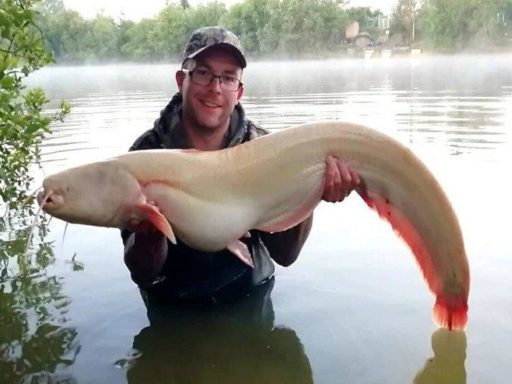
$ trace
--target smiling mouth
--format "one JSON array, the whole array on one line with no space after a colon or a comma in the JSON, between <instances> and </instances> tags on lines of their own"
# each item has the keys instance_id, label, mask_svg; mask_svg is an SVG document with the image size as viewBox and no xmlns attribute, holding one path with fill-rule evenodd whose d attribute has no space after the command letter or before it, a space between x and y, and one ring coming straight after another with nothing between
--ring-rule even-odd
<instances>
[{"instance_id":1,"label":"smiling mouth","mask_svg":"<svg viewBox=\"0 0 512 384\"><path fill-rule=\"evenodd\" d=\"M207 107L212 108L220 108L220 105L213 103L203 100L201 100L201 103Z\"/></svg>"}]
</instances>

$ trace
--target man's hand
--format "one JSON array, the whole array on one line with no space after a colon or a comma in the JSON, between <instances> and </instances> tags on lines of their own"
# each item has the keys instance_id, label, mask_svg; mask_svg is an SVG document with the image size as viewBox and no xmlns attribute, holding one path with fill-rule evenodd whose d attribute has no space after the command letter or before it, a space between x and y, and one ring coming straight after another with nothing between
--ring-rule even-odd
<instances>
[{"instance_id":1,"label":"man's hand","mask_svg":"<svg viewBox=\"0 0 512 384\"><path fill-rule=\"evenodd\" d=\"M140 286L145 286L153 283L160 273L167 259L168 249L168 242L166 237L148 220L137 219L133 218L127 224L127 230L133 233L129 236L125 242L125 249L124 260L126 265L130 271L132 280ZM153 201L146 202L156 207L156 203Z\"/></svg>"},{"instance_id":2,"label":"man's hand","mask_svg":"<svg viewBox=\"0 0 512 384\"><path fill-rule=\"evenodd\" d=\"M360 185L361 180L358 173L346 163L333 156L328 156L326 159L326 166L324 184L324 189L322 197L323 200L329 202L341 202L355 189Z\"/></svg>"}]
</instances>

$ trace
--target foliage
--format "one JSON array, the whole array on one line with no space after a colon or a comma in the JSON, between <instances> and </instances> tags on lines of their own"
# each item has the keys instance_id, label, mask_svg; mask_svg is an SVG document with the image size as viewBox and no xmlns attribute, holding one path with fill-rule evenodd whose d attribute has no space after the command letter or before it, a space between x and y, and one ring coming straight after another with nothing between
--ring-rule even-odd
<instances>
[{"instance_id":1,"label":"foliage","mask_svg":"<svg viewBox=\"0 0 512 384\"><path fill-rule=\"evenodd\" d=\"M182 50L187 38L187 19L186 15L188 10L180 6L170 5L161 10L155 21L151 40L156 53L158 54L160 59L169 59Z\"/></svg>"},{"instance_id":2,"label":"foliage","mask_svg":"<svg viewBox=\"0 0 512 384\"><path fill-rule=\"evenodd\" d=\"M62 102L60 111L51 116L43 113L43 106L48 101L43 90L39 88L26 91L23 81L28 75L52 61L52 57L44 48L41 31L34 22L34 15L31 9L35 1L31 0L3 0L0 4L0 157L0 198L8 208L16 208L20 207L24 198L24 193L29 187L32 179L29 175L29 167L40 159L39 145L42 139L50 130L49 126L52 120L61 119L70 107Z\"/></svg>"},{"instance_id":3,"label":"foliage","mask_svg":"<svg viewBox=\"0 0 512 384\"><path fill-rule=\"evenodd\" d=\"M224 19L224 24L240 37L246 50L253 53L258 54L260 50L258 35L258 31L270 18L270 8L273 4L275 9L279 5L280 1L266 0L247 0L242 3L236 4L232 7L229 13Z\"/></svg>"},{"instance_id":4,"label":"foliage","mask_svg":"<svg viewBox=\"0 0 512 384\"><path fill-rule=\"evenodd\" d=\"M0 330L0 383L53 382L57 368L71 365L79 351L76 330L62 325L66 323L69 300L62 294L62 282L55 276L48 274L47 269L54 261L52 246L43 240L48 231L44 222L34 228L36 241L32 249L27 249L30 235L24 230L19 229L20 224L26 225L27 213L18 211L32 180L29 174L30 165L40 160L39 145L44 135L50 132L50 124L53 120L62 118L69 110L69 106L62 102L60 112L50 115L43 113L43 107L48 100L41 88L26 90L23 81L27 76L52 61L52 57L44 48L41 31L34 21L34 0L1 0L0 5L0 200L3 208L16 208L16 215L4 215L0 221ZM67 379L62 374L58 379Z\"/></svg>"},{"instance_id":5,"label":"foliage","mask_svg":"<svg viewBox=\"0 0 512 384\"><path fill-rule=\"evenodd\" d=\"M419 1L417 0L399 0L393 12L393 19L394 21L391 26L390 34L401 34L409 44L415 43L416 37L417 25L416 27L417 20Z\"/></svg>"},{"instance_id":6,"label":"foliage","mask_svg":"<svg viewBox=\"0 0 512 384\"><path fill-rule=\"evenodd\" d=\"M352 21L358 21L362 30L375 38L384 32L377 29L376 21L382 12L365 7L349 7L346 1L334 0L247 0L234 4L228 10L221 2L212 2L193 7L188 1L169 1L164 9L155 17L137 22L126 21L122 17L118 20L100 14L91 20L85 20L79 14L64 7L62 0L44 0L41 10L41 23L47 46L59 61L84 62L115 60L158 61L174 59L180 56L183 45L192 31L201 26L222 24L233 30L241 39L245 49L250 56L277 56L300 57L339 52L344 38L345 26ZM399 0L391 19L390 37L398 34L410 45L420 42L434 50L439 50L510 46L512 34L512 0Z\"/></svg>"},{"instance_id":7,"label":"foliage","mask_svg":"<svg viewBox=\"0 0 512 384\"><path fill-rule=\"evenodd\" d=\"M427 44L437 50L453 50L494 48L510 45L512 34L512 0L490 0L486 1L478 0L424 0L418 11L419 28L424 39Z\"/></svg>"},{"instance_id":8,"label":"foliage","mask_svg":"<svg viewBox=\"0 0 512 384\"><path fill-rule=\"evenodd\" d=\"M221 24L221 20L228 12L224 4L216 1L205 4L207 5L199 5L195 8L190 8L190 5L187 9L187 32L186 30L187 37L191 34L193 30L204 26ZM182 49L183 47L179 48Z\"/></svg>"},{"instance_id":9,"label":"foliage","mask_svg":"<svg viewBox=\"0 0 512 384\"><path fill-rule=\"evenodd\" d=\"M180 56L184 45L191 32L199 27L207 25L224 25L234 31L239 36L246 51L251 56L270 55L277 54L281 55L304 56L312 53L327 52L338 49L344 36L344 29L348 19L343 0L247 0L231 6L229 10L220 2L213 2L193 7L186 1L170 2L153 19L143 19L138 22L128 22L122 18L116 22L101 14L90 20L86 20L74 11L66 9L61 0L42 0L40 24L45 36L46 46L60 62L84 62L114 60L141 61L174 59Z\"/></svg>"}]
</instances>

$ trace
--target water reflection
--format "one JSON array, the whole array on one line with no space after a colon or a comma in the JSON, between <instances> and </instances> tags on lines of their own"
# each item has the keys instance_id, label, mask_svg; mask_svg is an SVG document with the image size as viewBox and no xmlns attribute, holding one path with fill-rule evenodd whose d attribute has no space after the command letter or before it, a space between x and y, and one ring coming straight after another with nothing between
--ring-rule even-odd
<instances>
[{"instance_id":1,"label":"water reflection","mask_svg":"<svg viewBox=\"0 0 512 384\"><path fill-rule=\"evenodd\" d=\"M467 343L465 333L461 331L449 331L444 329L440 329L432 334L432 348L435 356L427 360L424 367L416 376L413 381L413 384L466 384L466 373L465 364Z\"/></svg>"},{"instance_id":2,"label":"water reflection","mask_svg":"<svg viewBox=\"0 0 512 384\"><path fill-rule=\"evenodd\" d=\"M77 332L74 328L66 326L69 299L62 294L62 279L48 272L49 266L55 261L52 246L44 240L48 230L44 223L37 228L33 248L26 253L27 230L15 230L16 224L5 218L0 220L0 364L0 382L5 384L16 383L62 382L71 383L75 381L71 375L63 371L73 364L80 349L77 338Z\"/></svg>"},{"instance_id":3,"label":"water reflection","mask_svg":"<svg viewBox=\"0 0 512 384\"><path fill-rule=\"evenodd\" d=\"M272 280L242 300L207 310L203 308L194 308L183 309L148 306L149 326L145 328L134 338L133 347L140 354L130 365L127 375L129 383L153 382L184 383L285 383L313 383L311 366L300 341L294 330L274 325L274 313L270 296L274 282Z\"/></svg>"},{"instance_id":4,"label":"water reflection","mask_svg":"<svg viewBox=\"0 0 512 384\"><path fill-rule=\"evenodd\" d=\"M205 311L205 308L148 307L149 325L134 336L132 357L117 363L128 367L127 378L128 383L155 382L207 384L214 383L313 383L313 373L308 357L298 336L293 329L274 325L274 313L270 296L273 285L273 281L243 300ZM431 341L434 356L427 358L425 363L412 380L412 384L466 384L466 371L465 366L467 342L465 332L439 329L432 334ZM385 381L386 372L382 372L380 377ZM335 348L348 348L338 344Z\"/></svg>"}]
</instances>

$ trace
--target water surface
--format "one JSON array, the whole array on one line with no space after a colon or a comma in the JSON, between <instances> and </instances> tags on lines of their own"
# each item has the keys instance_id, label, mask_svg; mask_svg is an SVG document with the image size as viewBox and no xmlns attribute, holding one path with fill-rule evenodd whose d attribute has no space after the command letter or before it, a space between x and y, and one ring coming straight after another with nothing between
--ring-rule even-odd
<instances>
[{"instance_id":1,"label":"water surface","mask_svg":"<svg viewBox=\"0 0 512 384\"><path fill-rule=\"evenodd\" d=\"M0 282L0 383L49 381L87 383L163 382L176 383L437 383L504 383L510 376L509 351L512 344L511 247L509 239L511 186L509 180L512 143L512 56L469 56L415 59L301 61L252 63L245 72L244 106L250 119L271 130L316 120L340 120L367 124L392 136L411 147L437 176L452 202L461 223L472 273L469 322L466 332L439 331L430 318L433 300L407 247L354 195L342 204L321 204L316 211L314 229L298 261L291 268L277 268L275 284L239 303L213 311L148 313L124 265L118 230L70 225L62 242L64 223L54 220L36 236L39 251L28 260L22 256L23 236L1 228L3 253ZM43 171L35 170L36 180L56 170L124 152L141 132L149 128L176 90L174 79L175 65L128 65L55 67L39 70L29 83L45 87L54 105L63 97L74 107L65 122L54 125L54 133L43 145Z\"/></svg>"}]
</instances>

